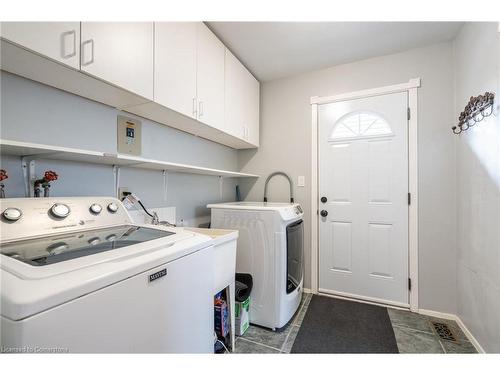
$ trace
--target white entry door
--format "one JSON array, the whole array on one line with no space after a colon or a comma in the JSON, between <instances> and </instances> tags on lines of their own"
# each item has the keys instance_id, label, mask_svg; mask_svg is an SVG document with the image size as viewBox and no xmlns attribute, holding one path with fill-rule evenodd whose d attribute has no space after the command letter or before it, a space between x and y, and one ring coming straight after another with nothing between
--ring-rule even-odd
<instances>
[{"instance_id":1,"label":"white entry door","mask_svg":"<svg viewBox=\"0 0 500 375\"><path fill-rule=\"evenodd\" d=\"M318 105L319 185L319 229L320 239L319 268L319 291L375 301L405 305L409 304L408 275L408 147L407 92L402 92L346 101Z\"/></svg>"}]
</instances>

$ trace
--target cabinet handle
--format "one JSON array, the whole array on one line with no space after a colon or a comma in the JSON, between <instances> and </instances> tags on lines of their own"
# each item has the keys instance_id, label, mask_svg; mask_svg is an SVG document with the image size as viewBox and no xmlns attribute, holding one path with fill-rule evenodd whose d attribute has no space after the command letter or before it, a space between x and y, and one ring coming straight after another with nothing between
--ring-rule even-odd
<instances>
[{"instance_id":1,"label":"cabinet handle","mask_svg":"<svg viewBox=\"0 0 500 375\"><path fill-rule=\"evenodd\" d=\"M193 98L192 101L192 113L195 118L196 118L197 114L197 102L196 104L197 99L195 98Z\"/></svg>"},{"instance_id":2,"label":"cabinet handle","mask_svg":"<svg viewBox=\"0 0 500 375\"><path fill-rule=\"evenodd\" d=\"M203 103L201 100L199 103L199 117L202 117L204 113L203 110Z\"/></svg>"},{"instance_id":3,"label":"cabinet handle","mask_svg":"<svg viewBox=\"0 0 500 375\"><path fill-rule=\"evenodd\" d=\"M74 30L70 30L72 31L67 31L62 33L61 36L61 56L66 59L69 58L74 57L76 54L76 31ZM72 52L68 54L66 54L66 38L70 36L74 37L73 38L73 45Z\"/></svg>"},{"instance_id":4,"label":"cabinet handle","mask_svg":"<svg viewBox=\"0 0 500 375\"><path fill-rule=\"evenodd\" d=\"M84 66L92 64L94 61L94 41L93 39L89 39L89 40L84 41L81 46L82 52L81 51L82 60L81 64ZM85 45L88 45L86 44L90 44L91 48L91 58L89 61L85 62L85 52L84 54L85 49Z\"/></svg>"}]
</instances>

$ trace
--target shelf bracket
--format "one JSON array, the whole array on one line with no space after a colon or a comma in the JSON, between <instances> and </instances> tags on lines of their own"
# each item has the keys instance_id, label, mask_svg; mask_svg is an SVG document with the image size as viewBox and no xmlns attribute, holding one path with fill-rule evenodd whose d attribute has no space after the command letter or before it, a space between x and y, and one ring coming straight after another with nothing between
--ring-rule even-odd
<instances>
[{"instance_id":1,"label":"shelf bracket","mask_svg":"<svg viewBox=\"0 0 500 375\"><path fill-rule=\"evenodd\" d=\"M168 198L168 172L167 170L163 170L163 191L164 195L163 198L166 205Z\"/></svg>"},{"instance_id":2,"label":"shelf bracket","mask_svg":"<svg viewBox=\"0 0 500 375\"><path fill-rule=\"evenodd\" d=\"M120 167L116 165L113 165L112 167L114 180L114 184L115 196L119 199L120 199L119 195L120 177Z\"/></svg>"},{"instance_id":3,"label":"shelf bracket","mask_svg":"<svg viewBox=\"0 0 500 375\"><path fill-rule=\"evenodd\" d=\"M221 201L223 197L223 181L224 177L222 176L218 176L219 180L219 197Z\"/></svg>"},{"instance_id":4,"label":"shelf bracket","mask_svg":"<svg viewBox=\"0 0 500 375\"><path fill-rule=\"evenodd\" d=\"M35 178L35 167L36 163L32 156L21 156L21 161L24 183L25 193L25 197L28 198L33 195L33 188L31 183Z\"/></svg>"}]
</instances>

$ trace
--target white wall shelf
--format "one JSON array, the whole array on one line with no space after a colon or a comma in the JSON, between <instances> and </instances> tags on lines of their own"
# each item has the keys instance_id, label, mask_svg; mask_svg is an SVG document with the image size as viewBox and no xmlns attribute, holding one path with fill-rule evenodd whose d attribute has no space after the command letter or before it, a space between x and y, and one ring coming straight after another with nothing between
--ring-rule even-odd
<instances>
[{"instance_id":1,"label":"white wall shelf","mask_svg":"<svg viewBox=\"0 0 500 375\"><path fill-rule=\"evenodd\" d=\"M39 158L53 160L71 161L114 166L127 167L186 173L218 176L223 177L250 178L258 178L258 175L203 167L185 164L175 163L145 158L121 154L114 154L95 151L25 142L15 141L0 139L0 151L2 155L10 155L34 159Z\"/></svg>"}]
</instances>

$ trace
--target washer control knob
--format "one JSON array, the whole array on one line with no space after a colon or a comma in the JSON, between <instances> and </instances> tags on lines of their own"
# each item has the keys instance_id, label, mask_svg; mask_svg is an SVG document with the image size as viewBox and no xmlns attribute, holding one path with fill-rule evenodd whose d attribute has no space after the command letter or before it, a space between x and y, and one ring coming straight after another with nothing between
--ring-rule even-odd
<instances>
[{"instance_id":1,"label":"washer control knob","mask_svg":"<svg viewBox=\"0 0 500 375\"><path fill-rule=\"evenodd\" d=\"M69 245L67 243L63 242L58 242L48 246L46 250L51 254L54 255L59 254L69 249Z\"/></svg>"},{"instance_id":2,"label":"washer control knob","mask_svg":"<svg viewBox=\"0 0 500 375\"><path fill-rule=\"evenodd\" d=\"M22 215L22 211L20 209L14 208L6 208L3 212L2 214L5 219L11 221L16 221L20 219Z\"/></svg>"},{"instance_id":3,"label":"washer control knob","mask_svg":"<svg viewBox=\"0 0 500 375\"><path fill-rule=\"evenodd\" d=\"M109 203L107 207L110 212L112 213L116 213L118 210L118 205L116 203L112 202L113 203Z\"/></svg>"},{"instance_id":4,"label":"washer control knob","mask_svg":"<svg viewBox=\"0 0 500 375\"><path fill-rule=\"evenodd\" d=\"M99 237L94 237L88 240L88 242L89 244L93 246L98 245L101 241Z\"/></svg>"},{"instance_id":5,"label":"washer control knob","mask_svg":"<svg viewBox=\"0 0 500 375\"><path fill-rule=\"evenodd\" d=\"M117 235L113 234L112 234L106 237L106 239L107 241L112 242L113 242L118 238Z\"/></svg>"},{"instance_id":6,"label":"washer control knob","mask_svg":"<svg viewBox=\"0 0 500 375\"><path fill-rule=\"evenodd\" d=\"M91 205L90 208L91 213L96 214L96 215L101 213L102 209L102 206L98 204L95 203Z\"/></svg>"},{"instance_id":7,"label":"washer control knob","mask_svg":"<svg viewBox=\"0 0 500 375\"><path fill-rule=\"evenodd\" d=\"M67 217L70 213L70 207L65 204L59 203L57 203L53 205L50 210L51 214L58 218L63 218Z\"/></svg>"}]
</instances>

